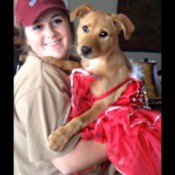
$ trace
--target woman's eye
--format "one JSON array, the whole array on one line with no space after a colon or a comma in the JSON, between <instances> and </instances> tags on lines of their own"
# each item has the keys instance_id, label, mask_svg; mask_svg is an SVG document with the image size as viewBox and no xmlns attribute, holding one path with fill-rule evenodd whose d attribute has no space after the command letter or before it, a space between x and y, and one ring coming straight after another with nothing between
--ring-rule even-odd
<instances>
[{"instance_id":1,"label":"woman's eye","mask_svg":"<svg viewBox=\"0 0 175 175\"><path fill-rule=\"evenodd\" d=\"M102 31L99 36L101 37L105 37L109 34L106 32Z\"/></svg>"},{"instance_id":2,"label":"woman's eye","mask_svg":"<svg viewBox=\"0 0 175 175\"><path fill-rule=\"evenodd\" d=\"M62 22L62 20L60 19L55 19L53 22L53 23L58 24Z\"/></svg>"},{"instance_id":3,"label":"woman's eye","mask_svg":"<svg viewBox=\"0 0 175 175\"><path fill-rule=\"evenodd\" d=\"M83 31L85 32L89 32L89 30L88 26L83 26Z\"/></svg>"},{"instance_id":4,"label":"woman's eye","mask_svg":"<svg viewBox=\"0 0 175 175\"><path fill-rule=\"evenodd\" d=\"M33 29L36 30L40 30L41 29L41 25L36 25L36 27L35 25Z\"/></svg>"}]
</instances>

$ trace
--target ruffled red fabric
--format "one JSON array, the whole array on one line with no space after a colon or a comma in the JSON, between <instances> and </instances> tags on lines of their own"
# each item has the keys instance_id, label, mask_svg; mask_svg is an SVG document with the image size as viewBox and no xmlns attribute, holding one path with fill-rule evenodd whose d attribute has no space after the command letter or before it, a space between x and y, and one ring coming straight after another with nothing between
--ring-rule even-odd
<instances>
[{"instance_id":1,"label":"ruffled red fabric","mask_svg":"<svg viewBox=\"0 0 175 175\"><path fill-rule=\"evenodd\" d=\"M107 155L109 159L120 173L124 174L129 175L161 175L161 115L160 111L155 110L151 110L145 107L145 101L140 99L139 93L141 92L142 84L134 78L133 81L121 96L119 100L112 104L104 111L99 115L97 116L96 120L83 129L81 135L82 139L93 139L97 141L107 143ZM97 98L92 96L90 92L90 84L94 81L98 81L94 76L89 73L84 74L83 72L79 71L72 74L71 83L73 84L72 89L72 114L70 118L71 119L80 115L84 112L91 108L91 107Z\"/></svg>"}]
</instances>

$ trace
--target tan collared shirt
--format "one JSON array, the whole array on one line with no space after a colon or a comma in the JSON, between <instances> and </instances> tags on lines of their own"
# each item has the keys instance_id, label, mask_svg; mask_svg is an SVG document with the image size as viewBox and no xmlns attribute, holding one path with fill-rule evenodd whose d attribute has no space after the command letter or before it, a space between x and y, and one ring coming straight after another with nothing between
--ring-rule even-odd
<instances>
[{"instance_id":1,"label":"tan collared shirt","mask_svg":"<svg viewBox=\"0 0 175 175\"><path fill-rule=\"evenodd\" d=\"M49 159L51 159L65 155L68 152L73 148L79 139L79 135L77 135L69 142L64 151L60 152L55 152L50 150L47 145L47 139L49 134L53 131L59 126L65 124L69 115L71 106L70 105L70 89L66 74L61 70L49 64L44 62L38 58L33 55L29 55L26 61L14 78L14 175L58 175L60 174L52 164Z\"/></svg>"}]
</instances>

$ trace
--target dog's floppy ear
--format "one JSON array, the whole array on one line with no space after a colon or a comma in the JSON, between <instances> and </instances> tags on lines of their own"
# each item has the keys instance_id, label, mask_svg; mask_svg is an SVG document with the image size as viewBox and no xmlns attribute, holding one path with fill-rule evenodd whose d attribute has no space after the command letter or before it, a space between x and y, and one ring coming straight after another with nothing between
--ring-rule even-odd
<instances>
[{"instance_id":1,"label":"dog's floppy ear","mask_svg":"<svg viewBox=\"0 0 175 175\"><path fill-rule=\"evenodd\" d=\"M115 25L119 30L123 30L124 36L126 40L129 40L131 35L135 29L135 27L131 20L124 14L120 13L121 14L112 14L113 20Z\"/></svg>"},{"instance_id":2,"label":"dog's floppy ear","mask_svg":"<svg viewBox=\"0 0 175 175\"><path fill-rule=\"evenodd\" d=\"M94 10L91 6L87 4L84 4L78 7L70 13L70 21L74 21L77 15L80 19L81 18L85 16L85 15L89 13L89 12Z\"/></svg>"}]
</instances>

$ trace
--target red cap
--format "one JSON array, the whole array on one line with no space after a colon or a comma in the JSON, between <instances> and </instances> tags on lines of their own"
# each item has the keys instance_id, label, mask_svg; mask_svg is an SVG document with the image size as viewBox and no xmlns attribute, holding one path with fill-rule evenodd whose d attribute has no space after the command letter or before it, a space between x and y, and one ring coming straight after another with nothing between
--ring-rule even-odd
<instances>
[{"instance_id":1,"label":"red cap","mask_svg":"<svg viewBox=\"0 0 175 175\"><path fill-rule=\"evenodd\" d=\"M68 15L70 11L67 9L63 1L64 0L15 0L17 1L16 3L15 12L16 20L18 24L23 24L24 26L28 26L32 25L39 15L46 10L52 8L58 8L65 11Z\"/></svg>"}]
</instances>

